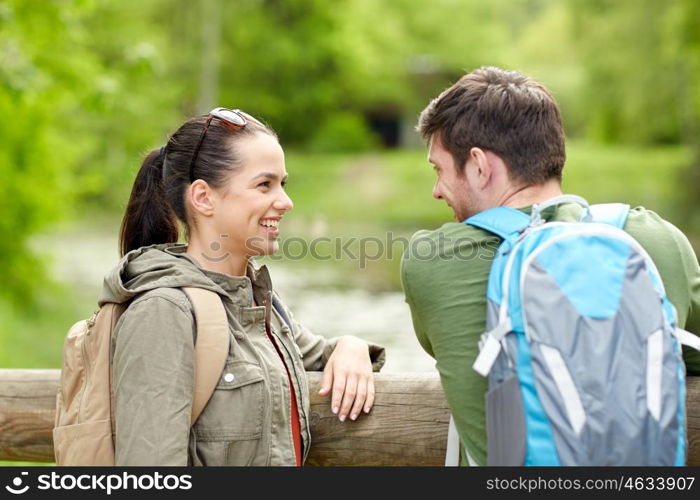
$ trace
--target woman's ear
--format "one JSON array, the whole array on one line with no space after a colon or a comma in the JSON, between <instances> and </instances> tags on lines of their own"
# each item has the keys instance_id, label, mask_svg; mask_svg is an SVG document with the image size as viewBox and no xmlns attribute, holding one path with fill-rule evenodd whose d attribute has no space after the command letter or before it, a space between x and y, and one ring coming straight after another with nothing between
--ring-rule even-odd
<instances>
[{"instance_id":1,"label":"woman's ear","mask_svg":"<svg viewBox=\"0 0 700 500\"><path fill-rule=\"evenodd\" d=\"M206 217L211 217L214 213L214 200L215 194L210 186L203 179L198 179L193 183L191 184L187 191L187 200L192 210L193 215L197 214Z\"/></svg>"}]
</instances>

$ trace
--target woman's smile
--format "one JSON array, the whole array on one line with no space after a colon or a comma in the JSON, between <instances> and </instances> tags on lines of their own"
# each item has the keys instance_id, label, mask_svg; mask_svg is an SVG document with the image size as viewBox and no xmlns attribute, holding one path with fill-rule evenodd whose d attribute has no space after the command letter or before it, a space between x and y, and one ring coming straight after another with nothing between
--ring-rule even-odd
<instances>
[{"instance_id":1,"label":"woman's smile","mask_svg":"<svg viewBox=\"0 0 700 500\"><path fill-rule=\"evenodd\" d=\"M265 218L260 221L259 225L263 227L266 233L270 235L276 239L279 235L279 223L282 217L271 217Z\"/></svg>"}]
</instances>

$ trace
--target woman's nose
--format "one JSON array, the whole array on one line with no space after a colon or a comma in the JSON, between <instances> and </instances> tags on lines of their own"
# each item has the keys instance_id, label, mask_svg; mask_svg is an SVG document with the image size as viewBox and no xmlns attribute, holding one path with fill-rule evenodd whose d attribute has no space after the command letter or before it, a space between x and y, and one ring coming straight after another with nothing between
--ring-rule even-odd
<instances>
[{"instance_id":1,"label":"woman's nose","mask_svg":"<svg viewBox=\"0 0 700 500\"><path fill-rule=\"evenodd\" d=\"M291 199L285 191L283 190L280 197L279 196L274 205L276 209L281 210L288 211L292 209L294 205Z\"/></svg>"}]
</instances>

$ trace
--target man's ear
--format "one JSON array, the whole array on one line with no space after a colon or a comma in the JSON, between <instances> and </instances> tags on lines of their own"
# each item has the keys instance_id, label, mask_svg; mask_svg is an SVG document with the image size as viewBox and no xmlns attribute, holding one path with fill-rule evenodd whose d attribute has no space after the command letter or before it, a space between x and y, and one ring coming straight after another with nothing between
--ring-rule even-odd
<instances>
[{"instance_id":1,"label":"man's ear","mask_svg":"<svg viewBox=\"0 0 700 500\"><path fill-rule=\"evenodd\" d=\"M490 158L484 150L474 146L470 151L469 159L471 160L475 182L478 189L484 189L491 180L494 173Z\"/></svg>"},{"instance_id":2,"label":"man's ear","mask_svg":"<svg viewBox=\"0 0 700 500\"><path fill-rule=\"evenodd\" d=\"M214 202L215 194L210 186L203 179L198 179L193 183L191 184L187 191L187 196L193 215L198 214L205 217L211 217L214 212Z\"/></svg>"}]
</instances>

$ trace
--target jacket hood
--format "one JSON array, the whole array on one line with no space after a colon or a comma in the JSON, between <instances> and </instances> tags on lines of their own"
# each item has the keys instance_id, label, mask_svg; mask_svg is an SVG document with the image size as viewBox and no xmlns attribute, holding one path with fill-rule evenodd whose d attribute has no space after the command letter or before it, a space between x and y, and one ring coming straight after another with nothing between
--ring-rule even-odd
<instances>
[{"instance_id":1,"label":"jacket hood","mask_svg":"<svg viewBox=\"0 0 700 500\"><path fill-rule=\"evenodd\" d=\"M226 292L208 276L202 270L193 259L185 253L186 245L173 243L147 246L131 251L122 258L116 267L105 276L102 290L98 300L99 307L108 302L121 303L129 301L137 295L160 287L175 288L188 286L207 289L225 296Z\"/></svg>"}]
</instances>

